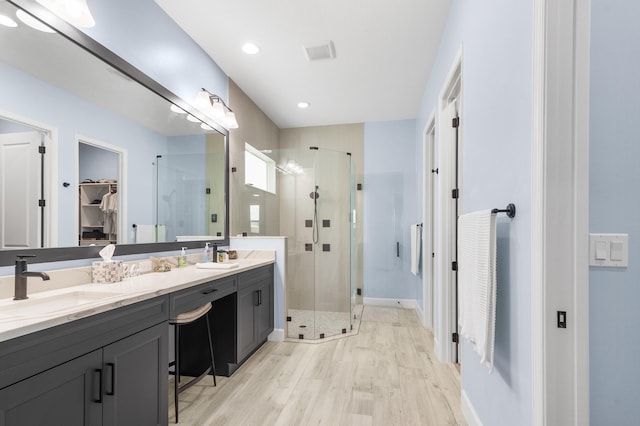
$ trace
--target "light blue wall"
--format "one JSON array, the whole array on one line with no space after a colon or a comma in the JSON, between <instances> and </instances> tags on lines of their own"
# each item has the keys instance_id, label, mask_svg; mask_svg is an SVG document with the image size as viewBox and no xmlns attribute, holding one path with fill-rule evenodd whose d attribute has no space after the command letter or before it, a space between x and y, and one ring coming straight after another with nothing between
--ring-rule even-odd
<instances>
[{"instance_id":1,"label":"light blue wall","mask_svg":"<svg viewBox=\"0 0 640 426\"><path fill-rule=\"evenodd\" d=\"M636 0L592 0L591 20L590 165L590 233L629 233L629 268L590 268L590 412L592 425L637 424L640 418L640 407L637 396L637 388L640 381L638 325L640 325L640 184L640 145L639 141L640 125L638 118L640 98L640 26L640 3Z\"/></svg>"},{"instance_id":2,"label":"light blue wall","mask_svg":"<svg viewBox=\"0 0 640 426\"><path fill-rule=\"evenodd\" d=\"M78 178L80 183L87 179L93 180L104 179L118 180L118 154L112 151L86 144L80 142L78 155L79 157L79 174Z\"/></svg>"},{"instance_id":3,"label":"light blue wall","mask_svg":"<svg viewBox=\"0 0 640 426\"><path fill-rule=\"evenodd\" d=\"M422 157L423 130L430 115L438 106L438 97L458 51L463 45L463 95L461 120L462 134L462 213L504 206L511 202L517 204L518 216L512 221L501 215L498 220L497 300L495 354L495 368L491 373L481 364L467 341L463 343L462 366L462 389L484 425L531 425L532 382L531 375L531 259L531 224L530 213L531 185L532 49L532 2L493 0L480 2L468 0L453 0L447 25L441 41L437 57L425 90L416 128L417 157Z\"/></svg>"},{"instance_id":4,"label":"light blue wall","mask_svg":"<svg viewBox=\"0 0 640 426\"><path fill-rule=\"evenodd\" d=\"M364 179L363 190L364 196L363 219L363 266L364 298L415 299L422 287L422 280L410 273L410 224L422 222L421 205L419 201L417 182L421 179L414 161L416 157L415 132L415 120L367 123L364 126ZM400 242L400 258L396 254L396 242Z\"/></svg>"},{"instance_id":5,"label":"light blue wall","mask_svg":"<svg viewBox=\"0 0 640 426\"><path fill-rule=\"evenodd\" d=\"M152 0L88 0L87 3L96 22L95 27L84 30L85 33L124 59L187 102L191 102L201 87L228 100L228 78L212 59ZM215 24L215 16L211 16L213 26Z\"/></svg>"},{"instance_id":6,"label":"light blue wall","mask_svg":"<svg viewBox=\"0 0 640 426\"><path fill-rule=\"evenodd\" d=\"M87 101L4 64L0 64L0 81L5 82L2 86L2 96L0 100L0 109L57 128L58 132L58 226L59 246L77 246L77 224L72 210L77 198L77 188L75 178L75 146L77 134L86 137L126 149L129 155L128 192L128 231L133 223L153 223L153 162L156 153L164 153L167 149L167 138ZM72 183L69 187L62 187L63 182Z\"/></svg>"}]
</instances>

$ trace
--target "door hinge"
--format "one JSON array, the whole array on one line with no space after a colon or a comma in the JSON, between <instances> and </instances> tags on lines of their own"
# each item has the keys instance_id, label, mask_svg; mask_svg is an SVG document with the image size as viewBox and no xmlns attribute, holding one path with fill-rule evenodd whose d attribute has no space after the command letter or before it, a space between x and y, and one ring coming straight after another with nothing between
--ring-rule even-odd
<instances>
[{"instance_id":1,"label":"door hinge","mask_svg":"<svg viewBox=\"0 0 640 426\"><path fill-rule=\"evenodd\" d=\"M452 190L452 198L454 199L458 199L459 197L459 188L458 190L457 188Z\"/></svg>"},{"instance_id":2,"label":"door hinge","mask_svg":"<svg viewBox=\"0 0 640 426\"><path fill-rule=\"evenodd\" d=\"M46 152L46 147L44 145L40 145L39 147L38 145L38 152L41 154L45 154Z\"/></svg>"},{"instance_id":3,"label":"door hinge","mask_svg":"<svg viewBox=\"0 0 640 426\"><path fill-rule=\"evenodd\" d=\"M452 119L452 127L454 128L458 128L459 126L460 121L459 117L456 117Z\"/></svg>"},{"instance_id":4,"label":"door hinge","mask_svg":"<svg viewBox=\"0 0 640 426\"><path fill-rule=\"evenodd\" d=\"M455 343L459 343L459 336L457 332L453 332L455 333L452 333L452 341Z\"/></svg>"},{"instance_id":5,"label":"door hinge","mask_svg":"<svg viewBox=\"0 0 640 426\"><path fill-rule=\"evenodd\" d=\"M40 199L42 200L38 200L38 206L41 207L45 207L46 202L45 201L44 199Z\"/></svg>"},{"instance_id":6,"label":"door hinge","mask_svg":"<svg viewBox=\"0 0 640 426\"><path fill-rule=\"evenodd\" d=\"M435 258L435 253L432 253L432 258Z\"/></svg>"},{"instance_id":7,"label":"door hinge","mask_svg":"<svg viewBox=\"0 0 640 426\"><path fill-rule=\"evenodd\" d=\"M453 261L452 264L452 271L456 271L458 270L458 266L457 261Z\"/></svg>"}]
</instances>

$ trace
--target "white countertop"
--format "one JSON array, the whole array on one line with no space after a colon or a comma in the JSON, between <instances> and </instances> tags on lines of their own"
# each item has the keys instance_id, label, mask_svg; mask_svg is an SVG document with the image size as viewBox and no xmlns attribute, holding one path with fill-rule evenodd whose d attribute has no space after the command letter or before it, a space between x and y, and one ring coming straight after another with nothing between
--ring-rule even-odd
<instances>
[{"instance_id":1,"label":"white countertop","mask_svg":"<svg viewBox=\"0 0 640 426\"><path fill-rule=\"evenodd\" d=\"M154 272L127 279L120 282L108 284L82 284L60 289L30 294L27 300L15 301L11 298L0 300L0 342L97 314L173 292L186 288L262 266L274 263L275 255L255 258L246 258L230 261L239 263L239 267L228 269L199 269L194 266L176 268L169 272Z\"/></svg>"}]
</instances>

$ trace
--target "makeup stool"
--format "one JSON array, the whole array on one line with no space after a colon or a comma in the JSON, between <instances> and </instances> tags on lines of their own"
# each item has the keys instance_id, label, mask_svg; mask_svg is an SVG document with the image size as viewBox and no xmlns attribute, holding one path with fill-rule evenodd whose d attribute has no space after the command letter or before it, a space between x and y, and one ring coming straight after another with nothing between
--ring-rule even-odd
<instances>
[{"instance_id":1,"label":"makeup stool","mask_svg":"<svg viewBox=\"0 0 640 426\"><path fill-rule=\"evenodd\" d=\"M174 338L175 361L170 363L169 366L174 366L174 394L175 416L175 422L178 423L178 397L180 393L193 385L210 373L213 375L214 386L217 386L213 348L208 314L212 307L212 303L208 303L189 312L182 313L169 320L169 324L174 326L175 333ZM197 377L179 387L180 375L180 327L190 324L203 317L205 318L211 365L202 373Z\"/></svg>"}]
</instances>

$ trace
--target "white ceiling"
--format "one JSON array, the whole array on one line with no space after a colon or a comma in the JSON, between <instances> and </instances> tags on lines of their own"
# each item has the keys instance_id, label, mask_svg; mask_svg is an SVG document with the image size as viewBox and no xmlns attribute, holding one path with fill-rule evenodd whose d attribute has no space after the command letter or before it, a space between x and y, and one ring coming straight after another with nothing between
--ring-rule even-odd
<instances>
[{"instance_id":1,"label":"white ceiling","mask_svg":"<svg viewBox=\"0 0 640 426\"><path fill-rule=\"evenodd\" d=\"M155 0L214 60L231 79L281 128L415 118L448 13L450 0L270 0ZM307 62L303 46L330 40L335 44L336 59ZM261 52L253 56L245 55L240 48L248 40L261 47ZM304 111L296 107L299 101L307 101L312 105Z\"/></svg>"}]
</instances>

